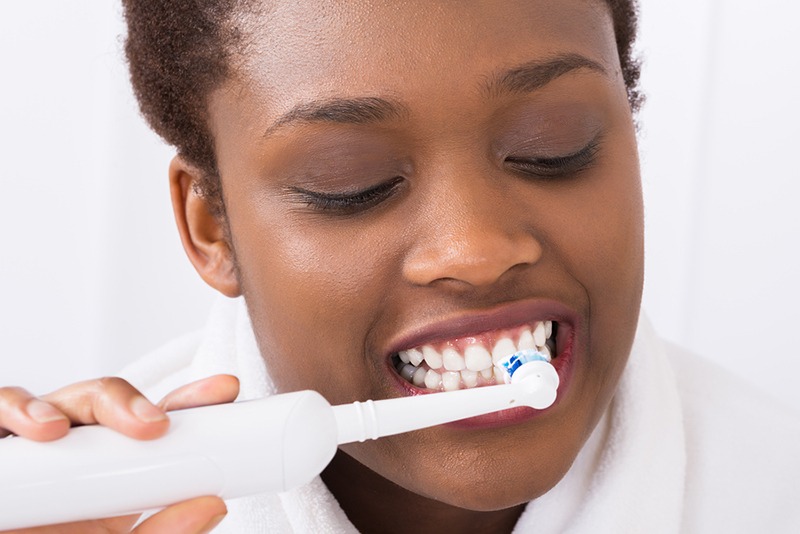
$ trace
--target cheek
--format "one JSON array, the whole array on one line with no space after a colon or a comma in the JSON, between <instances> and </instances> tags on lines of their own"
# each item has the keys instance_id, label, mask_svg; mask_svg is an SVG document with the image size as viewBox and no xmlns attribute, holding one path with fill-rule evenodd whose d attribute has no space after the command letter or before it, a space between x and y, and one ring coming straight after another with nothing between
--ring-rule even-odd
<instances>
[{"instance_id":1,"label":"cheek","mask_svg":"<svg viewBox=\"0 0 800 534\"><path fill-rule=\"evenodd\" d=\"M380 376L376 371L381 362L369 351L370 326L381 313L381 304L393 274L394 244L384 228L365 228L363 222L324 220L312 216L261 208L238 214L237 219L231 218L240 277L260 347L278 389L284 391L310 388L321 392L331 402L352 401L354 396L366 397L372 394L369 377Z\"/></svg>"},{"instance_id":2,"label":"cheek","mask_svg":"<svg viewBox=\"0 0 800 534\"><path fill-rule=\"evenodd\" d=\"M597 372L597 377L604 380L620 373L625 362L631 346L637 325L643 282L643 214L641 188L636 158L618 154L613 157L606 173L594 186L584 189L572 196L570 234L562 236L568 256L565 262L573 277L583 285L588 297L589 311L589 336L588 367Z\"/></svg>"},{"instance_id":3,"label":"cheek","mask_svg":"<svg viewBox=\"0 0 800 534\"><path fill-rule=\"evenodd\" d=\"M641 289L643 261L643 224L641 195L638 177L630 174L630 169L626 169L628 174L616 174L583 198L576 198L583 207L574 211L574 233L571 237L572 246L567 247L572 257L570 264L575 271L582 274L577 278L585 283L593 300L606 302L610 307L630 304L629 297Z\"/></svg>"}]
</instances>

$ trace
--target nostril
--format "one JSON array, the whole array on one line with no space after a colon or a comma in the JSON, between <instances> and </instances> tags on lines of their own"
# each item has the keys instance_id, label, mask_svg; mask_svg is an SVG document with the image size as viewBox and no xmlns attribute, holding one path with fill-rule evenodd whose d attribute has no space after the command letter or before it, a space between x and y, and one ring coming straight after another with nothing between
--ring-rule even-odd
<instances>
[{"instance_id":1,"label":"nostril","mask_svg":"<svg viewBox=\"0 0 800 534\"><path fill-rule=\"evenodd\" d=\"M507 272L520 269L538 262L542 254L542 248L536 237L529 235L505 236L483 232L479 235L450 241L437 247L435 243L430 243L409 254L404 264L404 277L415 285L428 285L436 283L454 286L486 286L495 283Z\"/></svg>"}]
</instances>

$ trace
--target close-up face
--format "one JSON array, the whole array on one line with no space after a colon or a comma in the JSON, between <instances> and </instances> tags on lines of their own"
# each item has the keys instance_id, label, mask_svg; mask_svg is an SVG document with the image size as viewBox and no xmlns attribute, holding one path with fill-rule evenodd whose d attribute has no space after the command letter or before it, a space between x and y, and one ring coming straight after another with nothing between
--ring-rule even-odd
<instances>
[{"instance_id":1,"label":"close-up face","mask_svg":"<svg viewBox=\"0 0 800 534\"><path fill-rule=\"evenodd\" d=\"M637 323L643 274L643 218L635 132L607 4L588 0L529 0L494 2L397 2L349 1L318 3L292 0L240 20L246 45L233 58L230 78L209 97L209 116L239 287L247 302L259 346L278 391L316 389L333 404L495 384L490 358L532 344L551 350L561 381L555 405L539 413L525 408L342 448L348 455L378 474L419 495L476 511L506 508L539 497L562 478L610 402L629 353Z\"/></svg>"}]
</instances>

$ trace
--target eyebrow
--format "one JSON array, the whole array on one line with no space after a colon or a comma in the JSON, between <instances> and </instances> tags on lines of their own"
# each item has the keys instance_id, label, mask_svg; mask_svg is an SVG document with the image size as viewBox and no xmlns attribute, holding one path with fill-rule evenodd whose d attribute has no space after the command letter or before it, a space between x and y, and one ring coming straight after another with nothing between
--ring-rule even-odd
<instances>
[{"instance_id":1,"label":"eyebrow","mask_svg":"<svg viewBox=\"0 0 800 534\"><path fill-rule=\"evenodd\" d=\"M268 127L264 133L264 137L269 137L282 128L288 125L322 123L351 124L368 124L400 119L410 116L408 108L400 102L378 97L357 97L353 98L332 98L301 103L282 115ZM556 79L571 72L585 69L607 75L607 71L598 63L584 56L577 54L564 54L543 61L537 60L496 73L486 80L483 88L486 93L495 97L508 93L527 93L536 91Z\"/></svg>"},{"instance_id":2,"label":"eyebrow","mask_svg":"<svg viewBox=\"0 0 800 534\"><path fill-rule=\"evenodd\" d=\"M543 61L539 60L530 62L499 72L487 79L484 88L485 92L495 97L508 93L529 93L540 89L556 79L574 71L585 70L593 71L607 76L608 74L605 68L597 62L579 54L563 54Z\"/></svg>"},{"instance_id":3,"label":"eyebrow","mask_svg":"<svg viewBox=\"0 0 800 534\"><path fill-rule=\"evenodd\" d=\"M277 119L265 132L264 136L268 137L281 128L288 125L320 123L359 124L368 124L403 118L409 114L408 110L402 103L378 97L358 97L356 98L335 98L324 100L316 100L298 105Z\"/></svg>"}]
</instances>

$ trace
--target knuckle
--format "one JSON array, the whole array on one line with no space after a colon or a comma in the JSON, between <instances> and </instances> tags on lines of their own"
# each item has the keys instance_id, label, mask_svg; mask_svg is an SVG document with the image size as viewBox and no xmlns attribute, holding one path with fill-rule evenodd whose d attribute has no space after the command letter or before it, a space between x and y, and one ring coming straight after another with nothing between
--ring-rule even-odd
<instances>
[{"instance_id":1,"label":"knuckle","mask_svg":"<svg viewBox=\"0 0 800 534\"><path fill-rule=\"evenodd\" d=\"M20 394L21 392L25 391L21 387L13 386L0 386L0 397L7 397L16 396Z\"/></svg>"},{"instance_id":2,"label":"knuckle","mask_svg":"<svg viewBox=\"0 0 800 534\"><path fill-rule=\"evenodd\" d=\"M14 401L15 399L28 398L32 396L24 389L20 387L14 386L5 386L0 388L0 402L4 403L8 403Z\"/></svg>"},{"instance_id":3,"label":"knuckle","mask_svg":"<svg viewBox=\"0 0 800 534\"><path fill-rule=\"evenodd\" d=\"M104 391L108 390L133 389L129 382L119 377L113 376L105 376L94 380L95 381L99 390Z\"/></svg>"}]
</instances>

